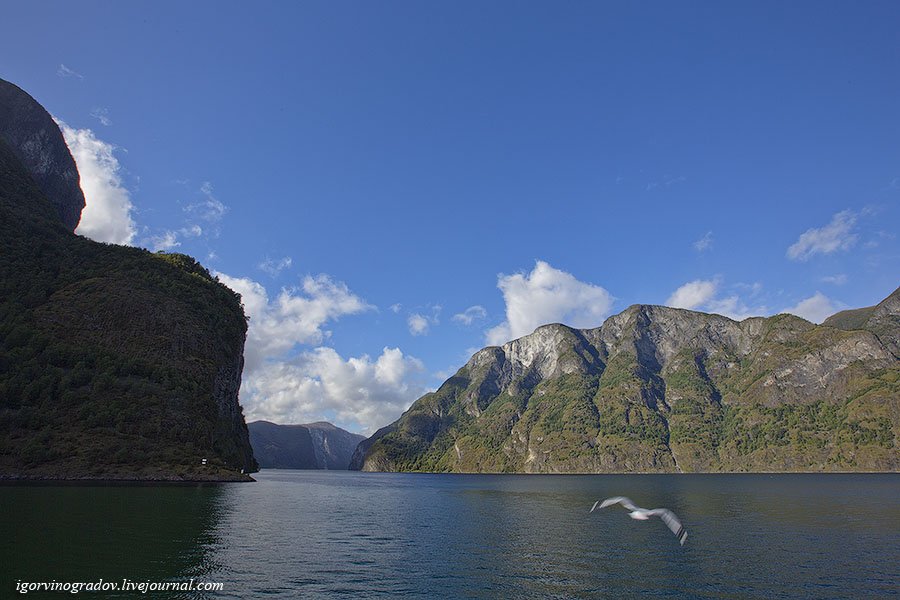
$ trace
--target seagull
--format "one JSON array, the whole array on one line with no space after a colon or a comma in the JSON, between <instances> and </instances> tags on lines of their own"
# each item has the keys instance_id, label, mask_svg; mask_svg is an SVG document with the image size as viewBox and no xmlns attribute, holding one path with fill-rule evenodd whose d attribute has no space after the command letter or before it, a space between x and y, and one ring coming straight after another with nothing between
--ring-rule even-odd
<instances>
[{"instance_id":1,"label":"seagull","mask_svg":"<svg viewBox=\"0 0 900 600\"><path fill-rule=\"evenodd\" d=\"M629 499L625 497L612 497L601 501L595 502L590 512L592 512L599 507L601 509L614 504L620 504L629 511L629 515L632 519L639 520L647 520L652 516L659 516L679 540L680 544L683 546L687 537L687 533L680 521L673 512L665 508L649 509L641 508L637 506Z\"/></svg>"}]
</instances>

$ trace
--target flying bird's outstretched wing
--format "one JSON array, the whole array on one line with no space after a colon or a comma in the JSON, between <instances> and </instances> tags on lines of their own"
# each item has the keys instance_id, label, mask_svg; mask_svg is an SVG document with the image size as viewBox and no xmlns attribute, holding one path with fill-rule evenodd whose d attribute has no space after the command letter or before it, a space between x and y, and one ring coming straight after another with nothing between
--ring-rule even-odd
<instances>
[{"instance_id":1,"label":"flying bird's outstretched wing","mask_svg":"<svg viewBox=\"0 0 900 600\"><path fill-rule=\"evenodd\" d=\"M653 516L659 516L663 521L676 536L679 540L680 544L683 546L688 535L680 521L673 512L667 509L653 509L646 514Z\"/></svg>"},{"instance_id":2,"label":"flying bird's outstretched wing","mask_svg":"<svg viewBox=\"0 0 900 600\"><path fill-rule=\"evenodd\" d=\"M597 508L599 503L599 508L604 508L611 505L619 503L620 504L627 509L631 511L640 509L628 498L619 496L620 497L613 497L603 500L601 504L599 500L595 503L590 512L593 512Z\"/></svg>"}]
</instances>

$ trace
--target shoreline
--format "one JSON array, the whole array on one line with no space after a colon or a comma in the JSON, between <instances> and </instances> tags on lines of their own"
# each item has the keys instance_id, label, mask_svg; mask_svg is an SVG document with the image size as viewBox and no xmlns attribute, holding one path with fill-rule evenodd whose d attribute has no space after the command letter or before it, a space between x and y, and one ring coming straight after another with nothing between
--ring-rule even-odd
<instances>
[{"instance_id":1,"label":"shoreline","mask_svg":"<svg viewBox=\"0 0 900 600\"><path fill-rule=\"evenodd\" d=\"M896 471L834 471L826 470L808 471L700 471L688 472L658 471L639 471L629 472L625 471L607 472L576 472L554 473L516 472L451 472L429 471L372 471L354 470L353 472L372 474L409 474L432 475L476 475L495 476L502 475L525 476L670 476L717 475L851 475L900 475L900 470ZM299 469L276 469L284 471L301 470Z\"/></svg>"},{"instance_id":2,"label":"shoreline","mask_svg":"<svg viewBox=\"0 0 900 600\"><path fill-rule=\"evenodd\" d=\"M128 486L180 485L189 486L203 485L207 484L214 485L229 483L254 483L257 481L249 474L236 474L232 476L187 477L175 476L149 476L145 477L129 475L109 475L66 477L43 476L33 475L13 475L1 474L0 479L0 486L31 485L39 486L66 485Z\"/></svg>"},{"instance_id":3,"label":"shoreline","mask_svg":"<svg viewBox=\"0 0 900 600\"><path fill-rule=\"evenodd\" d=\"M14 475L1 474L0 479L0 487L29 486L74 486L123 487L182 486L186 487L235 483L255 483L259 481L248 474L237 474L232 477L214 477L196 478L172 476L147 477L129 476L103 476L65 477ZM260 469L259 473L267 471L315 473L357 473L373 475L474 476L540 476L563 477L608 476L693 476L776 475L900 475L900 471L743 471L691 472L687 473L671 472L609 472L593 473L589 472L567 473L485 472L438 472L416 471L370 471L311 469L271 469Z\"/></svg>"}]
</instances>

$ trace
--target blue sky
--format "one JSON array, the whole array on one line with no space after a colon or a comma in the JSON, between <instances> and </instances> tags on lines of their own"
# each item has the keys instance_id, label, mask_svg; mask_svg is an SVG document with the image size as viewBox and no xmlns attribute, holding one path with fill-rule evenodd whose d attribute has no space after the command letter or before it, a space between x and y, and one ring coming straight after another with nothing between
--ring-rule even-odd
<instances>
[{"instance_id":1,"label":"blue sky","mask_svg":"<svg viewBox=\"0 0 900 600\"><path fill-rule=\"evenodd\" d=\"M61 121L79 165L88 202L80 232L92 237L192 254L243 295L252 319L242 399L247 416L289 423L325 419L364 433L392 421L413 399L462 365L472 350L519 335L548 320L589 327L634 303L669 304L741 317L791 310L815 321L838 309L873 304L896 288L900 271L900 42L896 33L900 7L896 2L565 3L309 2L300 3L172 2L22 2L7 6L0 48L0 76L22 86Z\"/></svg>"}]
</instances>

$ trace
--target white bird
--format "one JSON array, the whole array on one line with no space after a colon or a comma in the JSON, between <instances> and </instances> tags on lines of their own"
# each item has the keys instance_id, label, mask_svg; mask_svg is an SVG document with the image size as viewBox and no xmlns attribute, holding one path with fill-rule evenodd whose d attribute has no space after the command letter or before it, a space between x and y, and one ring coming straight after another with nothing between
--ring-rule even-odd
<instances>
[{"instance_id":1,"label":"white bird","mask_svg":"<svg viewBox=\"0 0 900 600\"><path fill-rule=\"evenodd\" d=\"M680 544L683 545L687 537L687 533L680 521L672 511L663 508L651 509L646 509L638 507L629 499L625 497L612 497L601 501L595 502L590 512L592 512L597 508L603 508L615 504L620 504L629 511L629 515L632 519L639 520L647 520L652 516L659 516L679 540Z\"/></svg>"}]
</instances>

